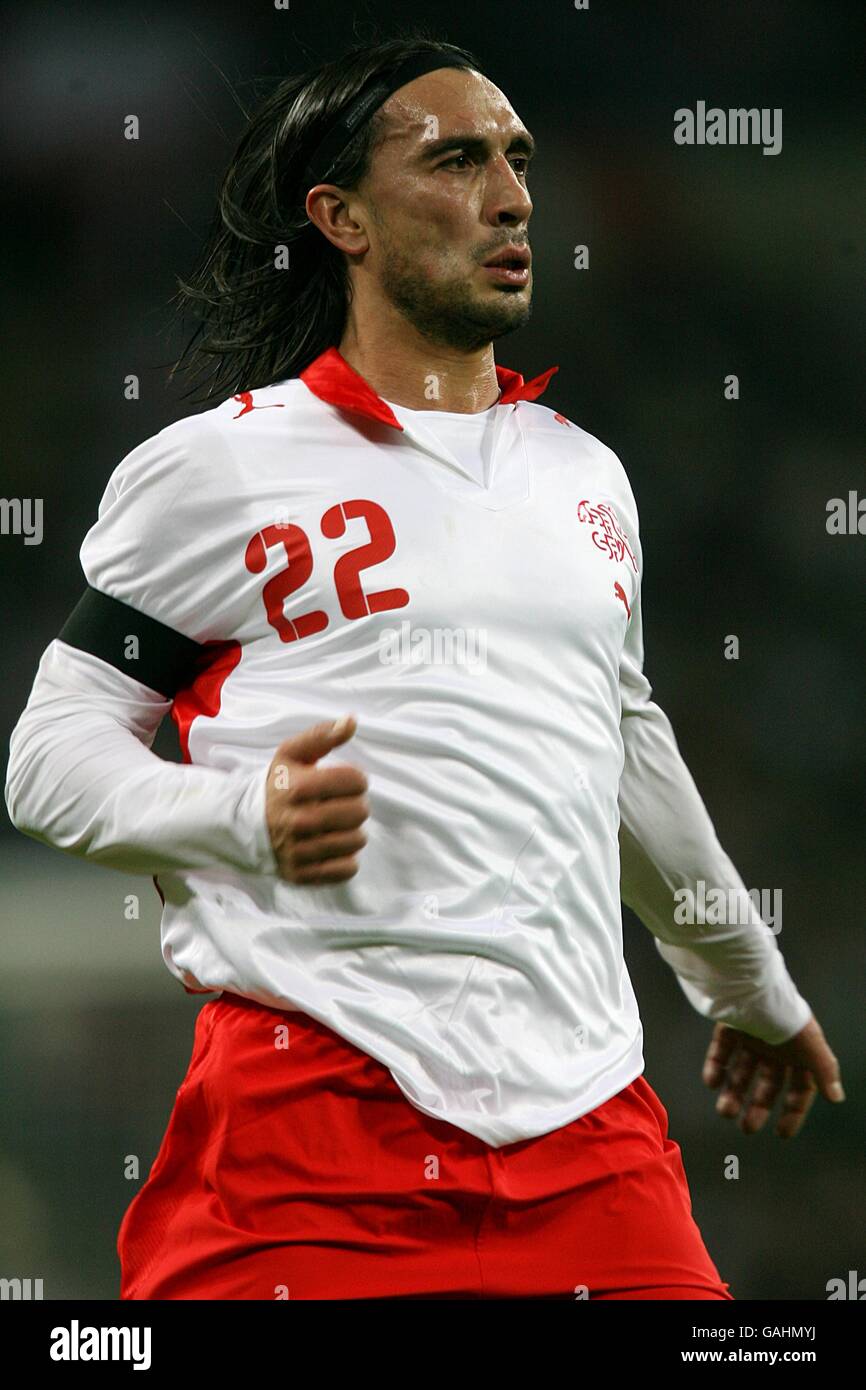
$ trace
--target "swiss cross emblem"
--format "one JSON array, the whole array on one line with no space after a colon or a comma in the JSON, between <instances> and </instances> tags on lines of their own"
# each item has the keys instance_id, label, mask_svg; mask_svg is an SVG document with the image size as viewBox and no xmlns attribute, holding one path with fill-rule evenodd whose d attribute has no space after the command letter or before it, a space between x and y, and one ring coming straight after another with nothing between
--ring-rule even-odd
<instances>
[{"instance_id":1,"label":"swiss cross emblem","mask_svg":"<svg viewBox=\"0 0 866 1390\"><path fill-rule=\"evenodd\" d=\"M598 502L594 504L585 499L578 504L577 513L579 521L593 525L597 528L592 533L593 543L611 559L620 562L627 555L635 572L638 572L637 562L622 528L611 504L607 502Z\"/></svg>"}]
</instances>

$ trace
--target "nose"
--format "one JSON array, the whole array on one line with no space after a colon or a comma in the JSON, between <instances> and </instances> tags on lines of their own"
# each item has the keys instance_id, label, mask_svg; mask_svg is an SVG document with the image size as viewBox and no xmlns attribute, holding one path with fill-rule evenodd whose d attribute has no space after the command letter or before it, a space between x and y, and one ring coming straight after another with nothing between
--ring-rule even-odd
<instances>
[{"instance_id":1,"label":"nose","mask_svg":"<svg viewBox=\"0 0 866 1390\"><path fill-rule=\"evenodd\" d=\"M487 219L494 225L508 225L528 221L534 206L527 190L504 153L490 163L490 174L487 186Z\"/></svg>"}]
</instances>

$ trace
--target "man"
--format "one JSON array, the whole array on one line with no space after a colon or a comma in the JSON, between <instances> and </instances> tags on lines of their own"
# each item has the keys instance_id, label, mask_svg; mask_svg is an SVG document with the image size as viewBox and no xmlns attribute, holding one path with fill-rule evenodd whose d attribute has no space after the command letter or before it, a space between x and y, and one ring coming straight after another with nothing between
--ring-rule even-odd
<instances>
[{"instance_id":1,"label":"man","mask_svg":"<svg viewBox=\"0 0 866 1390\"><path fill-rule=\"evenodd\" d=\"M643 671L638 515L632 489L613 452L539 399L556 367L531 381L494 363L493 341L527 322L531 296L528 170L535 142L504 96L463 49L406 38L355 51L311 75L285 82L253 118L220 194L221 221L186 297L205 306L201 359L216 358L221 404L180 420L131 452L116 469L81 551L87 594L45 656L12 742L6 802L19 829L98 862L154 875L163 900L162 949L168 967L190 992L222 992L199 1012L192 1058L155 1165L125 1216L118 1241L124 1298L548 1297L730 1299L692 1218L688 1187L662 1104L644 1078L640 1018L622 952L620 894L644 919L694 1007L717 1024L703 1076L747 1134L759 1128L782 1095L781 1134L796 1133L816 1093L841 1100L838 1064L750 901L745 918L684 925L674 895L700 883L743 894ZM170 708L187 766L157 760L149 745Z\"/></svg>"}]
</instances>

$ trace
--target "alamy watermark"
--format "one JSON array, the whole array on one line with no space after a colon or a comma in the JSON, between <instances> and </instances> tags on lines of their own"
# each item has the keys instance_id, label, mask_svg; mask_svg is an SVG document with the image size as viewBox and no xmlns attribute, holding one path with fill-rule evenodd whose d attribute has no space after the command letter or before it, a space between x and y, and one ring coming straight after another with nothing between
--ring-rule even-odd
<instances>
[{"instance_id":1,"label":"alamy watermark","mask_svg":"<svg viewBox=\"0 0 866 1390\"><path fill-rule=\"evenodd\" d=\"M782 108L723 109L712 107L708 109L706 102L698 100L695 110L681 107L674 112L674 141L679 145L762 145L764 155L777 155L782 150Z\"/></svg>"},{"instance_id":2,"label":"alamy watermark","mask_svg":"<svg viewBox=\"0 0 866 1390\"><path fill-rule=\"evenodd\" d=\"M134 1370L148 1370L151 1365L151 1348L152 1328L145 1326L122 1327L82 1326L76 1318L68 1326L58 1325L51 1330L50 1358L54 1361L131 1361Z\"/></svg>"},{"instance_id":3,"label":"alamy watermark","mask_svg":"<svg viewBox=\"0 0 866 1390\"><path fill-rule=\"evenodd\" d=\"M464 667L473 672L486 670L487 658L487 634L484 629L462 628L436 628L412 627L408 620L403 620L399 629L386 628L378 635L379 659L384 664L395 664L409 667L433 665Z\"/></svg>"},{"instance_id":4,"label":"alamy watermark","mask_svg":"<svg viewBox=\"0 0 866 1390\"><path fill-rule=\"evenodd\" d=\"M39 545L43 537L43 498L0 498L0 535L23 535L25 545Z\"/></svg>"},{"instance_id":5,"label":"alamy watermark","mask_svg":"<svg viewBox=\"0 0 866 1390\"><path fill-rule=\"evenodd\" d=\"M706 882L700 878L696 883L696 892L689 888L678 889L674 893L675 908L674 919L677 924L706 924L710 925L735 924L747 925L753 921L755 911L774 935L782 930L782 889L739 889L707 888Z\"/></svg>"},{"instance_id":6,"label":"alamy watermark","mask_svg":"<svg viewBox=\"0 0 866 1390\"><path fill-rule=\"evenodd\" d=\"M12 1300L19 1301L42 1300L44 1296L43 1291L43 1279L19 1278L5 1278L0 1278L0 1301Z\"/></svg>"}]
</instances>

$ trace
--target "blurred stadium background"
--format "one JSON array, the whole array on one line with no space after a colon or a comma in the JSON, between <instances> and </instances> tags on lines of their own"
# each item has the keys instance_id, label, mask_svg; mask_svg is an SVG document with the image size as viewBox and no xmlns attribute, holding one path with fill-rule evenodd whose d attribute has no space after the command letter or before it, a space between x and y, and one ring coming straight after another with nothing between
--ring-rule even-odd
<instances>
[{"instance_id":1,"label":"blurred stadium background","mask_svg":"<svg viewBox=\"0 0 866 1390\"><path fill-rule=\"evenodd\" d=\"M848 1104L817 1103L803 1134L788 1147L769 1132L747 1139L717 1117L699 1074L711 1027L691 1011L640 923L626 912L626 952L644 1018L648 1078L667 1106L707 1245L737 1298L824 1299L826 1281L863 1264L855 1214L862 1211L862 987L866 667L863 616L866 537L826 534L827 500L866 489L862 434L853 404L862 390L863 260L862 96L852 57L863 42L861 5L783 0L601 4L427 4L273 3L34 4L7 5L0 73L3 157L5 424L2 495L44 498L43 544L2 535L5 667L0 699L4 744L26 700L39 657L83 587L77 554L110 472L131 447L195 406L164 384L178 339L167 331L175 275L190 271L243 116L229 88L251 103L250 79L277 77L414 20L474 52L540 142L533 180L534 316L529 326L497 345L497 360L529 376L560 363L545 400L611 445L625 462L641 509L647 671L727 849L748 886L783 889L782 951L842 1062ZM188 1061L197 1007L161 964L153 884L78 862L15 834L4 815L0 831L2 930L0 937L0 1276L43 1278L46 1299L117 1297L116 1228L138 1185L124 1178L125 1155L137 1155L146 1176ZM783 108L783 152L765 157L757 147L680 148L673 143L673 110L702 100L716 106ZM723 399L723 377L740 375L741 400ZM726 634L740 635L740 660L722 659ZM141 376L141 400L124 400L126 374ZM589 244L590 270L573 269L573 247ZM127 114L140 116L140 141L122 138ZM741 1158L739 1181L722 1176L729 1153ZM178 757L168 723L156 749ZM127 894L140 895L140 919L125 916Z\"/></svg>"}]
</instances>

